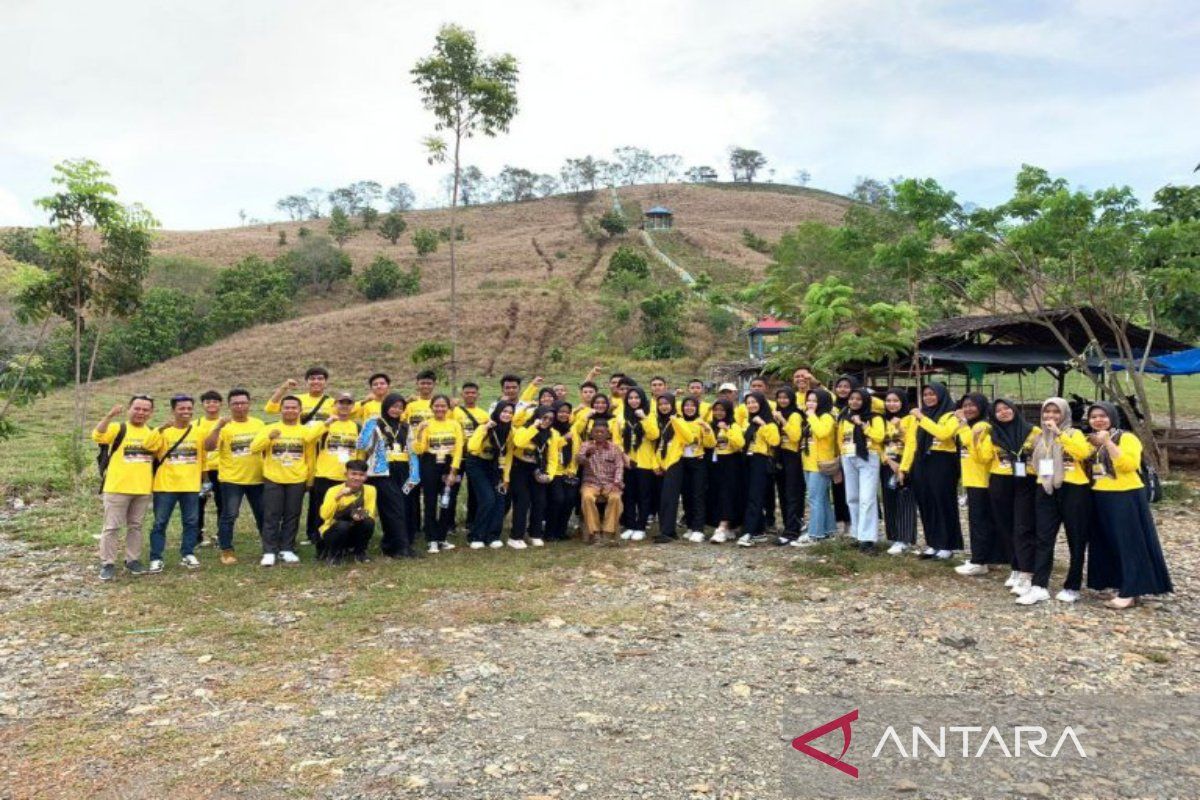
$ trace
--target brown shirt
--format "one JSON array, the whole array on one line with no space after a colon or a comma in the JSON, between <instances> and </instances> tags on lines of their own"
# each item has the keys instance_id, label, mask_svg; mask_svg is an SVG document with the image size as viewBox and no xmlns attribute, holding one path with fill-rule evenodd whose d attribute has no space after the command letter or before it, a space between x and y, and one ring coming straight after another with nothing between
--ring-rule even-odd
<instances>
[{"instance_id":1,"label":"brown shirt","mask_svg":"<svg viewBox=\"0 0 1200 800\"><path fill-rule=\"evenodd\" d=\"M624 456L620 449L611 443L601 446L593 442L586 442L581 448L577 459L581 465L582 484L602 489L623 488Z\"/></svg>"}]
</instances>

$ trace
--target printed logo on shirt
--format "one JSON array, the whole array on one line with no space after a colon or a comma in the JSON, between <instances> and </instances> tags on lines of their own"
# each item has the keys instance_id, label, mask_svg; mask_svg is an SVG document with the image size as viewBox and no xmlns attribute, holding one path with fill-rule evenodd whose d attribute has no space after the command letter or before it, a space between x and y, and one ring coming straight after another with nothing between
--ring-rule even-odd
<instances>
[{"instance_id":1,"label":"printed logo on shirt","mask_svg":"<svg viewBox=\"0 0 1200 800\"><path fill-rule=\"evenodd\" d=\"M280 436L271 443L271 455L285 465L291 464L303 459L304 453L304 439Z\"/></svg>"},{"instance_id":2,"label":"printed logo on shirt","mask_svg":"<svg viewBox=\"0 0 1200 800\"><path fill-rule=\"evenodd\" d=\"M144 447L144 440L134 440L128 441L123 445L123 462L132 464L141 463L153 463L153 454Z\"/></svg>"},{"instance_id":3,"label":"printed logo on shirt","mask_svg":"<svg viewBox=\"0 0 1200 800\"><path fill-rule=\"evenodd\" d=\"M194 443L190 442L185 442L178 445L169 455L166 460L168 464L178 466L195 464L198 463L198 451Z\"/></svg>"},{"instance_id":4,"label":"printed logo on shirt","mask_svg":"<svg viewBox=\"0 0 1200 800\"><path fill-rule=\"evenodd\" d=\"M255 437L254 433L234 435L230 440L230 445L229 449L231 457L243 457L251 455L250 445Z\"/></svg>"}]
</instances>

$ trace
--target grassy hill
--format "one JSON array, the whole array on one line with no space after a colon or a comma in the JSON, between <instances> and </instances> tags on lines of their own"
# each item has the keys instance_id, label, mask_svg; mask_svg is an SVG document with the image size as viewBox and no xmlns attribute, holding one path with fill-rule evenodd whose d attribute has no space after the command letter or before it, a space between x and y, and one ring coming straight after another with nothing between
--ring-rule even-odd
<instances>
[{"instance_id":1,"label":"grassy hill","mask_svg":"<svg viewBox=\"0 0 1200 800\"><path fill-rule=\"evenodd\" d=\"M736 324L721 332L699 317L687 320L688 357L665 363L631 361L629 353L637 339L636 312L622 322L615 309L628 301L600 291L609 254L622 244L643 248L634 230L622 237L596 239L595 220L612 205L612 192L602 191L513 204L491 204L463 209L458 217L467 238L459 244L460 379L479 379L490 397L502 372L538 373L575 383L592 363L635 370L641 375L657 370L677 380L702 372L706 363L745 352ZM448 210L406 212L409 231L393 246L372 230L358 232L344 247L359 271L379 254L422 268L422 291L419 295L367 303L350 286L297 298L300 317L251 328L144 370L95 383L89 417L138 390L164 398L175 392L245 385L258 395L315 363L330 366L332 389L360 390L367 375L380 369L390 372L403 389L411 389L411 350L422 341L449 338L448 254L444 242L436 253L420 258L411 244L410 232L418 228L440 229L449 226ZM675 213L675 232L655 235L657 244L692 275L708 272L716 287L731 293L760 278L770 259L742 243L744 228L771 241L802 220L839 221L850 201L817 191L739 191L724 187L671 184L619 188L620 203L631 216L654 205L666 205ZM216 272L253 253L271 259L280 253L279 231L293 244L302 226L322 234L328 222L319 220L206 231L162 231L157 235L151 283L179 288L207 283ZM23 433L0 448L0 491L56 484L42 473L59 471L48 438L60 434L70 415L70 390L61 390L18 413ZM674 272L652 260L654 289L683 286Z\"/></svg>"}]
</instances>

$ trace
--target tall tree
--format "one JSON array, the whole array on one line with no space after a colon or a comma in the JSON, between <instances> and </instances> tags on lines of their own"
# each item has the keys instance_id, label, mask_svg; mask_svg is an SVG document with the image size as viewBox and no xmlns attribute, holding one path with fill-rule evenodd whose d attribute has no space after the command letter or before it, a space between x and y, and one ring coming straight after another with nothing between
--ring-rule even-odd
<instances>
[{"instance_id":1,"label":"tall tree","mask_svg":"<svg viewBox=\"0 0 1200 800\"><path fill-rule=\"evenodd\" d=\"M480 53L474 33L456 25L446 25L438 32L432 55L417 62L411 72L426 109L435 115L435 132L447 131L452 141L452 153L447 142L437 135L427 138L426 145L431 163L443 163L449 158L453 163L454 183L451 195L450 230L456 230L456 216L462 170L461 151L463 140L480 133L490 138L506 132L519 107L516 91L518 72L517 60L510 53L487 57ZM451 350L450 377L452 386L457 386L457 346L458 338L456 237L451 236L449 242L451 314Z\"/></svg>"},{"instance_id":2,"label":"tall tree","mask_svg":"<svg viewBox=\"0 0 1200 800\"><path fill-rule=\"evenodd\" d=\"M326 197L326 191L317 187L312 187L305 194L309 202L311 210L311 219L318 219L321 217L322 205Z\"/></svg>"},{"instance_id":3,"label":"tall tree","mask_svg":"<svg viewBox=\"0 0 1200 800\"><path fill-rule=\"evenodd\" d=\"M613 153L615 165L619 172L620 178L627 186L645 182L653 173L656 166L654 156L646 149L630 146L622 146L614 149Z\"/></svg>"},{"instance_id":4,"label":"tall tree","mask_svg":"<svg viewBox=\"0 0 1200 800\"><path fill-rule=\"evenodd\" d=\"M692 167L685 171L684 175L686 179L694 183L699 183L712 182L717 180L718 174L715 169L710 166L704 165L700 165Z\"/></svg>"},{"instance_id":5,"label":"tall tree","mask_svg":"<svg viewBox=\"0 0 1200 800\"><path fill-rule=\"evenodd\" d=\"M752 183L757 172L767 164L767 159L760 151L738 147L731 147L729 153L729 163L734 181L741 181Z\"/></svg>"},{"instance_id":6,"label":"tall tree","mask_svg":"<svg viewBox=\"0 0 1200 800\"><path fill-rule=\"evenodd\" d=\"M662 154L654 157L654 167L656 180L660 183L668 183L679 175L683 160L679 155L673 154Z\"/></svg>"},{"instance_id":7,"label":"tall tree","mask_svg":"<svg viewBox=\"0 0 1200 800\"><path fill-rule=\"evenodd\" d=\"M537 195L539 176L531 170L506 165L497 176L496 183L498 199L505 202L520 202L534 199Z\"/></svg>"},{"instance_id":8,"label":"tall tree","mask_svg":"<svg viewBox=\"0 0 1200 800\"><path fill-rule=\"evenodd\" d=\"M415 195L411 188L405 183L401 182L394 185L387 190L385 198L388 203L390 211L397 212L407 211L412 209L415 201Z\"/></svg>"}]
</instances>

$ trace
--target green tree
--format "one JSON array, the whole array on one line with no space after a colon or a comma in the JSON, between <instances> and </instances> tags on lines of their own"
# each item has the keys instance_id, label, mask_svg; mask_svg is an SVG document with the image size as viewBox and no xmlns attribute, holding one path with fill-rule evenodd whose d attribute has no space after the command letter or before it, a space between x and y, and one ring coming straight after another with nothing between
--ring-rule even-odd
<instances>
[{"instance_id":1,"label":"green tree","mask_svg":"<svg viewBox=\"0 0 1200 800\"><path fill-rule=\"evenodd\" d=\"M406 274L396 262L380 254L356 279L358 288L368 300L376 300L397 295L407 296L419 293L420 269L414 265Z\"/></svg>"},{"instance_id":2,"label":"green tree","mask_svg":"<svg viewBox=\"0 0 1200 800\"><path fill-rule=\"evenodd\" d=\"M415 194L407 184L402 182L395 185L389 188L386 193L385 198L388 202L389 210L393 212L400 212L412 209L415 201Z\"/></svg>"},{"instance_id":3,"label":"green tree","mask_svg":"<svg viewBox=\"0 0 1200 800\"><path fill-rule=\"evenodd\" d=\"M331 212L328 227L328 233L337 243L339 247L345 244L354 234L355 228L350 219L348 214L339 206L334 206Z\"/></svg>"},{"instance_id":4,"label":"green tree","mask_svg":"<svg viewBox=\"0 0 1200 800\"><path fill-rule=\"evenodd\" d=\"M208 335L206 322L199 312L194 298L177 289L155 287L147 290L136 313L115 329L112 338L113 347L121 356L120 372L143 368L191 350L205 343Z\"/></svg>"},{"instance_id":5,"label":"green tree","mask_svg":"<svg viewBox=\"0 0 1200 800\"><path fill-rule=\"evenodd\" d=\"M718 177L717 171L710 166L704 165L699 165L692 167L685 171L684 175L687 180L694 183L704 183L716 181Z\"/></svg>"},{"instance_id":6,"label":"green tree","mask_svg":"<svg viewBox=\"0 0 1200 800\"><path fill-rule=\"evenodd\" d=\"M362 223L364 229L370 229L379 218L379 212L372 207L368 206L362 209L360 214Z\"/></svg>"},{"instance_id":7,"label":"green tree","mask_svg":"<svg viewBox=\"0 0 1200 800\"><path fill-rule=\"evenodd\" d=\"M752 183L757 172L767 164L767 159L760 151L738 147L731 147L729 153L729 163L734 182L741 181Z\"/></svg>"},{"instance_id":8,"label":"green tree","mask_svg":"<svg viewBox=\"0 0 1200 800\"><path fill-rule=\"evenodd\" d=\"M628 222L624 215L615 209L608 209L599 219L598 225L611 237L623 234L628 231Z\"/></svg>"},{"instance_id":9,"label":"green tree","mask_svg":"<svg viewBox=\"0 0 1200 800\"><path fill-rule=\"evenodd\" d=\"M0 251L6 254L16 261L36 266L42 266L46 258L37 245L35 230L27 228L14 228L0 234Z\"/></svg>"},{"instance_id":10,"label":"green tree","mask_svg":"<svg viewBox=\"0 0 1200 800\"><path fill-rule=\"evenodd\" d=\"M1180 337L1190 341L1200 338L1200 186L1165 186L1154 194L1155 206L1149 214L1149 226L1139 248L1139 260L1148 277L1151 295L1158 314Z\"/></svg>"},{"instance_id":11,"label":"green tree","mask_svg":"<svg viewBox=\"0 0 1200 800\"><path fill-rule=\"evenodd\" d=\"M431 229L425 228L420 228L413 231L411 238L415 249L418 255L423 256L436 252L440 238L437 232ZM451 242L451 248L453 248L453 242Z\"/></svg>"},{"instance_id":12,"label":"green tree","mask_svg":"<svg viewBox=\"0 0 1200 800\"><path fill-rule=\"evenodd\" d=\"M50 216L50 225L38 232L37 244L44 257L48 279L20 298L24 316L42 320L52 313L71 323L74 367L75 407L72 446L79 449L86 420L87 395L100 336L99 327L107 320L126 318L137 309L150 263L151 232L158 222L144 209L136 205L127 207L116 201L117 189L108 179L110 174L92 160L69 160L56 165L53 182L60 190L36 202ZM89 326L98 326L87 374L83 365L84 330Z\"/></svg>"},{"instance_id":13,"label":"green tree","mask_svg":"<svg viewBox=\"0 0 1200 800\"><path fill-rule=\"evenodd\" d=\"M605 277L606 281L616 278L623 273L631 275L639 279L647 279L650 274L649 264L645 256L637 250L631 247L622 245L610 257Z\"/></svg>"},{"instance_id":14,"label":"green tree","mask_svg":"<svg viewBox=\"0 0 1200 800\"><path fill-rule=\"evenodd\" d=\"M220 272L213 290L214 300L208 321L210 331L216 337L224 337L244 328L259 324L281 321L291 317L295 283L292 273L286 266L268 262L257 256L249 256L234 266Z\"/></svg>"},{"instance_id":15,"label":"green tree","mask_svg":"<svg viewBox=\"0 0 1200 800\"><path fill-rule=\"evenodd\" d=\"M329 238L320 236L308 236L292 249L276 259L276 263L290 272L296 285L322 287L327 291L331 290L336 281L350 278L352 274L352 263L348 255L332 243Z\"/></svg>"},{"instance_id":16,"label":"green tree","mask_svg":"<svg viewBox=\"0 0 1200 800\"><path fill-rule=\"evenodd\" d=\"M378 229L378 234L394 245L407 228L407 224L403 217L397 212L390 212L383 216Z\"/></svg>"},{"instance_id":17,"label":"green tree","mask_svg":"<svg viewBox=\"0 0 1200 800\"><path fill-rule=\"evenodd\" d=\"M639 304L642 334L638 345L633 351L638 358L659 359L679 358L687 354L683 341L683 310L685 299L682 290L674 289L660 292L643 299Z\"/></svg>"},{"instance_id":18,"label":"green tree","mask_svg":"<svg viewBox=\"0 0 1200 800\"><path fill-rule=\"evenodd\" d=\"M451 195L450 228L455 229L462 167L461 148L463 140L479 133L491 138L506 131L518 110L516 89L518 70L516 58L508 54L488 57L480 53L474 33L456 25L446 25L439 31L432 55L417 62L411 72L425 108L435 116L435 132L448 131L452 142L452 153L448 155L449 144L438 135L427 138L426 143L431 163L443 163L449 157L453 166L454 180ZM457 268L455 243L452 238L449 245L450 263L450 314L451 348L450 376L452 385L457 383L457 352L458 330L457 295Z\"/></svg>"}]
</instances>

